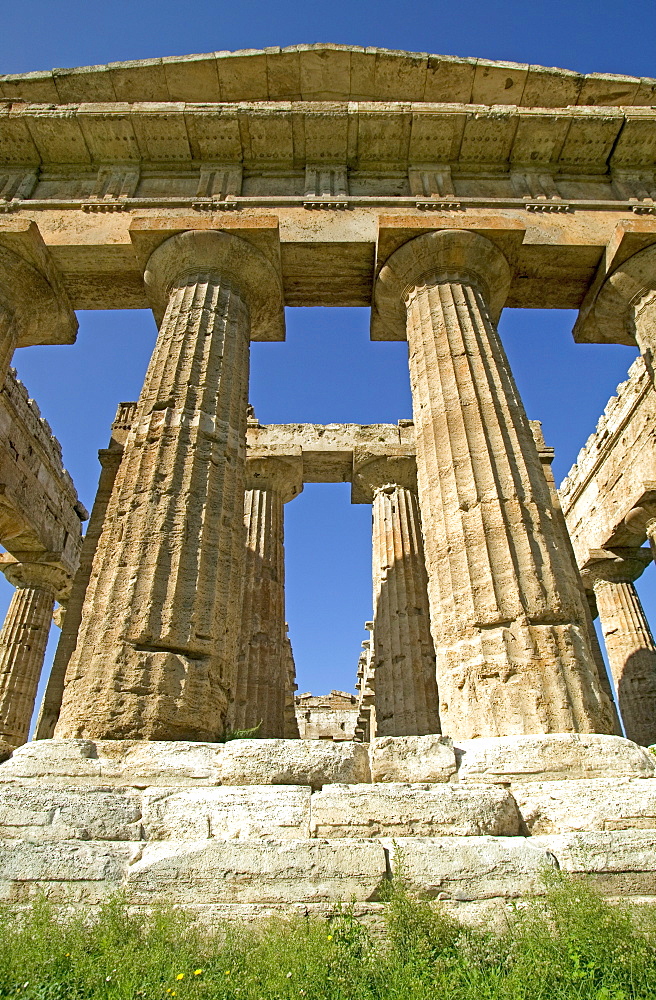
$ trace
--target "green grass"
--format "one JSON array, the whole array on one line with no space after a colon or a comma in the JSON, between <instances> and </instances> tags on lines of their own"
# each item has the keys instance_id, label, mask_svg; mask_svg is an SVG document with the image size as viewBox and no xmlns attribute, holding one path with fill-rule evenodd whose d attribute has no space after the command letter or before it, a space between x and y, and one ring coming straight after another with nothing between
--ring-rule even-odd
<instances>
[{"instance_id":1,"label":"green grass","mask_svg":"<svg viewBox=\"0 0 656 1000\"><path fill-rule=\"evenodd\" d=\"M111 900L92 924L78 916L63 922L43 900L18 918L7 911L0 914L0 998L31 1000L206 1000L292 1000L497 1000L559 1000L566 997L600 1000L653 1000L656 996L656 915L607 904L583 884L557 876L551 879L545 898L516 913L503 934L466 929L441 911L439 905L411 899L400 884L390 886L385 937L371 937L346 906L336 909L329 919L278 920L237 927L216 926L211 932L200 930L181 914L163 908L149 918L130 915L121 899Z\"/></svg>"}]
</instances>

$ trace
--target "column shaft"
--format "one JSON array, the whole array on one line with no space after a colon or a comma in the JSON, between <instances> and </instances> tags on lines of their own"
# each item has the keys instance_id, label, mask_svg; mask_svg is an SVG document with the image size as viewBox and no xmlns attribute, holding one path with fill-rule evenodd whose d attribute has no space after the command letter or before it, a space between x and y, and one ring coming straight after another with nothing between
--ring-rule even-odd
<instances>
[{"instance_id":1,"label":"column shaft","mask_svg":"<svg viewBox=\"0 0 656 1000\"><path fill-rule=\"evenodd\" d=\"M54 588L43 586L20 586L15 589L0 636L0 753L3 743L11 747L18 747L26 742L45 654L54 604Z\"/></svg>"},{"instance_id":2,"label":"column shaft","mask_svg":"<svg viewBox=\"0 0 656 1000\"><path fill-rule=\"evenodd\" d=\"M656 646L634 585L630 582L619 582L599 579L593 584L610 666L618 697L619 705L627 737L644 746L656 743Z\"/></svg>"},{"instance_id":3,"label":"column shaft","mask_svg":"<svg viewBox=\"0 0 656 1000\"><path fill-rule=\"evenodd\" d=\"M421 735L440 732L434 650L430 629L426 575L417 500L413 491L399 484L376 489L373 500L373 540L372 553L374 596L374 667L377 736Z\"/></svg>"},{"instance_id":4,"label":"column shaft","mask_svg":"<svg viewBox=\"0 0 656 1000\"><path fill-rule=\"evenodd\" d=\"M285 644L283 509L282 496L273 488L247 490L245 497L246 552L242 609L242 630L235 688L235 700L232 712L232 727L238 731L257 727L257 737L284 738L286 734L285 712L288 667Z\"/></svg>"},{"instance_id":5,"label":"column shaft","mask_svg":"<svg viewBox=\"0 0 656 1000\"><path fill-rule=\"evenodd\" d=\"M427 233L395 251L378 278L375 317L399 322L399 301L405 304L416 437L418 486L428 575L432 627L437 660L442 730L460 738L546 732L607 731L611 722L598 683L574 573L553 522L549 493L531 431L491 314L502 307L511 274L506 261L494 244L472 232Z\"/></svg>"},{"instance_id":6,"label":"column shaft","mask_svg":"<svg viewBox=\"0 0 656 1000\"><path fill-rule=\"evenodd\" d=\"M235 284L210 269L183 274L172 283L166 310L98 544L82 616L77 646L70 660L57 736L87 736L93 738L216 739L224 727L228 696L233 677L239 605L234 599L236 578L241 576L243 489L249 347L249 312Z\"/></svg>"},{"instance_id":7,"label":"column shaft","mask_svg":"<svg viewBox=\"0 0 656 1000\"><path fill-rule=\"evenodd\" d=\"M10 311L0 305L0 386L4 383L11 361L16 344L17 338L17 327L13 317Z\"/></svg>"},{"instance_id":8,"label":"column shaft","mask_svg":"<svg viewBox=\"0 0 656 1000\"><path fill-rule=\"evenodd\" d=\"M52 739L60 713L68 664L76 646L85 598L91 575L92 567L113 487L121 460L122 448L115 450L107 449L99 453L102 467L97 491L81 550L79 567L74 578L61 633L40 710L34 735L35 739Z\"/></svg>"}]
</instances>

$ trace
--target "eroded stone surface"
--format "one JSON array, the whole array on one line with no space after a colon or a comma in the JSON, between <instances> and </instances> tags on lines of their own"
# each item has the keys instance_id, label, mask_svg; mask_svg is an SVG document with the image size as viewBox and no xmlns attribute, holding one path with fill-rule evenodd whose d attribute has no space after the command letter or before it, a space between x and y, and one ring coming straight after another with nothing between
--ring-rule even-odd
<instances>
[{"instance_id":1,"label":"eroded stone surface","mask_svg":"<svg viewBox=\"0 0 656 1000\"><path fill-rule=\"evenodd\" d=\"M563 779L652 777L656 769L656 758L647 751L628 740L616 736L597 734L566 734L558 734L488 738L457 742L456 753L461 755L458 774L461 781L507 782L542 781Z\"/></svg>"},{"instance_id":2,"label":"eroded stone surface","mask_svg":"<svg viewBox=\"0 0 656 1000\"><path fill-rule=\"evenodd\" d=\"M386 874L385 852L380 842L363 840L357 841L214 841L147 845L140 860L131 865L127 883L131 898L137 902L155 899L172 903L245 902L276 902L287 903L375 899L381 882Z\"/></svg>"},{"instance_id":3,"label":"eroded stone surface","mask_svg":"<svg viewBox=\"0 0 656 1000\"><path fill-rule=\"evenodd\" d=\"M616 831L575 833L531 838L531 842L549 851L556 859L561 870L572 874L585 875L602 891L610 895L654 895L656 887L656 830L617 830Z\"/></svg>"},{"instance_id":4,"label":"eroded stone surface","mask_svg":"<svg viewBox=\"0 0 656 1000\"><path fill-rule=\"evenodd\" d=\"M18 840L0 841L0 899L7 902L24 902L44 894L50 899L88 904L100 901L117 890L124 880L130 863L141 852L137 844L99 842L65 841L53 843L34 843Z\"/></svg>"},{"instance_id":5,"label":"eroded stone surface","mask_svg":"<svg viewBox=\"0 0 656 1000\"><path fill-rule=\"evenodd\" d=\"M180 791L148 790L144 795L144 837L149 840L201 840L205 838L225 840L267 838L281 840L309 837L311 789L307 786L265 786L204 788Z\"/></svg>"},{"instance_id":6,"label":"eroded stone surface","mask_svg":"<svg viewBox=\"0 0 656 1000\"><path fill-rule=\"evenodd\" d=\"M627 779L603 779L573 780L520 783L513 787L513 795L518 805L527 833L534 835L571 832L647 829L656 829L656 779Z\"/></svg>"},{"instance_id":7,"label":"eroded stone surface","mask_svg":"<svg viewBox=\"0 0 656 1000\"><path fill-rule=\"evenodd\" d=\"M308 785L316 789L330 783L346 783L353 784L370 781L368 749L363 744L349 743L337 743L321 740L235 740L226 744L221 759L221 778L224 785L254 784L285 784Z\"/></svg>"},{"instance_id":8,"label":"eroded stone surface","mask_svg":"<svg viewBox=\"0 0 656 1000\"><path fill-rule=\"evenodd\" d=\"M51 787L40 782L26 787L11 785L0 786L0 839L14 838L32 841L88 840L119 841L136 841L142 839L140 794L118 789L100 788Z\"/></svg>"},{"instance_id":9,"label":"eroded stone surface","mask_svg":"<svg viewBox=\"0 0 656 1000\"><path fill-rule=\"evenodd\" d=\"M451 741L446 737L435 735L420 736L384 737L375 739L371 744L370 753L372 780L376 782L447 782L456 770L456 760Z\"/></svg>"},{"instance_id":10,"label":"eroded stone surface","mask_svg":"<svg viewBox=\"0 0 656 1000\"><path fill-rule=\"evenodd\" d=\"M463 837L443 837L439 838L397 838L390 852L392 870L401 874L410 891L432 898L449 898L464 901L499 897L516 898L538 894L543 890L543 872L554 867L554 862L549 853L549 846L522 838Z\"/></svg>"},{"instance_id":11,"label":"eroded stone surface","mask_svg":"<svg viewBox=\"0 0 656 1000\"><path fill-rule=\"evenodd\" d=\"M312 829L316 836L325 837L416 836L420 837L448 835L459 836L513 836L519 833L520 820L515 801L508 791L490 786L472 786L388 783L379 785L330 785L312 796Z\"/></svg>"}]
</instances>

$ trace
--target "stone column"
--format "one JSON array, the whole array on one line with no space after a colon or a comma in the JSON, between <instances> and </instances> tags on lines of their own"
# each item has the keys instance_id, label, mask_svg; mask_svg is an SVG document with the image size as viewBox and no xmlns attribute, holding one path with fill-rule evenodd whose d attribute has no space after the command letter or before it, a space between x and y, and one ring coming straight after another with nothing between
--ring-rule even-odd
<instances>
[{"instance_id":1,"label":"stone column","mask_svg":"<svg viewBox=\"0 0 656 1000\"><path fill-rule=\"evenodd\" d=\"M243 553L244 468L250 333L281 320L282 298L278 274L263 254L245 241L219 231L185 232L168 239L151 254L144 279L154 302L167 305L98 543L76 647L69 663L57 737L214 740L224 731L227 707L234 680Z\"/></svg>"},{"instance_id":2,"label":"stone column","mask_svg":"<svg viewBox=\"0 0 656 1000\"><path fill-rule=\"evenodd\" d=\"M9 582L16 588L0 634L0 760L10 751L26 742L43 664L56 594L66 582L66 576L60 568L51 564L7 562L1 567Z\"/></svg>"},{"instance_id":3,"label":"stone column","mask_svg":"<svg viewBox=\"0 0 656 1000\"><path fill-rule=\"evenodd\" d=\"M408 456L372 456L366 449L356 449L354 455L353 490L363 491L370 499L373 507L372 564L374 609L373 633L376 736L422 735L440 732L434 647L431 636L426 573L416 490L416 463Z\"/></svg>"},{"instance_id":4,"label":"stone column","mask_svg":"<svg viewBox=\"0 0 656 1000\"><path fill-rule=\"evenodd\" d=\"M242 628L235 686L235 698L230 712L231 726L234 730L248 730L257 727L257 738L285 738L287 726L285 709L288 691L288 658L286 646L283 505L302 490L302 460L300 456L288 460L275 457L248 459L245 501L246 549L243 598L241 606Z\"/></svg>"},{"instance_id":5,"label":"stone column","mask_svg":"<svg viewBox=\"0 0 656 1000\"><path fill-rule=\"evenodd\" d=\"M62 626L62 630L41 706L34 735L35 739L52 739L60 713L68 664L76 645L82 616L82 610L91 574L93 562L112 491L123 453L123 449L136 407L135 403L121 403L119 407L112 429L109 447L98 452L101 469L98 486L82 547L79 566L75 575Z\"/></svg>"},{"instance_id":6,"label":"stone column","mask_svg":"<svg viewBox=\"0 0 656 1000\"><path fill-rule=\"evenodd\" d=\"M531 431L495 325L510 286L510 267L494 243L470 231L442 231L423 235L398 248L382 269L376 285L376 319L398 334L398 324L406 324L416 433L419 498L428 573L431 621L437 659L441 725L445 732L463 738L531 733L611 731L612 722L601 694L581 608L576 577L553 521L550 496Z\"/></svg>"},{"instance_id":7,"label":"stone column","mask_svg":"<svg viewBox=\"0 0 656 1000\"><path fill-rule=\"evenodd\" d=\"M284 657L286 665L285 675L286 681L284 712L284 735L286 739L296 739L300 738L298 723L295 708L295 693L297 689L295 663L290 638L286 635L284 643Z\"/></svg>"},{"instance_id":8,"label":"stone column","mask_svg":"<svg viewBox=\"0 0 656 1000\"><path fill-rule=\"evenodd\" d=\"M656 647L634 584L651 560L650 549L619 549L611 551L594 551L584 568L584 579L594 592L611 671L627 738L645 746L656 744Z\"/></svg>"}]
</instances>

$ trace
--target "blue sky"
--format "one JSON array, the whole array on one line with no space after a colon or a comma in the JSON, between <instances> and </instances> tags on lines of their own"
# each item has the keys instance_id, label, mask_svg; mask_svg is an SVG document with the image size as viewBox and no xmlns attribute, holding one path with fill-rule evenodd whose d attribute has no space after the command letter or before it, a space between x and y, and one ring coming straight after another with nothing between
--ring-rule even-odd
<instances>
[{"instance_id":1,"label":"blue sky","mask_svg":"<svg viewBox=\"0 0 656 1000\"><path fill-rule=\"evenodd\" d=\"M324 41L559 66L580 71L656 76L656 3L652 0L584 0L578 3L463 0L459 3L334 0L330 5L252 0L232 4L162 0L104 0L21 0L20 4L3 5L0 45L0 73L12 73L170 55ZM287 311L287 342L252 345L251 399L262 422L393 422L411 415L406 344L369 342L367 309L295 309ZM348 486L310 486L286 508L288 621L297 662L300 690L352 689L364 621L371 616L370 507L350 505ZM74 346L17 350L13 362L64 446L64 458L83 500L90 508L98 476L97 449L105 446L117 402L137 398L156 330L149 312L81 313L79 341ZM547 443L556 448L556 480L563 478L636 352L628 348L574 344L570 333L576 314L562 311L510 310L502 315L501 333L530 418L542 420ZM652 566L638 584L648 614L656 623L656 573ZM0 578L0 616L10 600L11 588ZM50 656L59 631L52 629Z\"/></svg>"}]
</instances>

